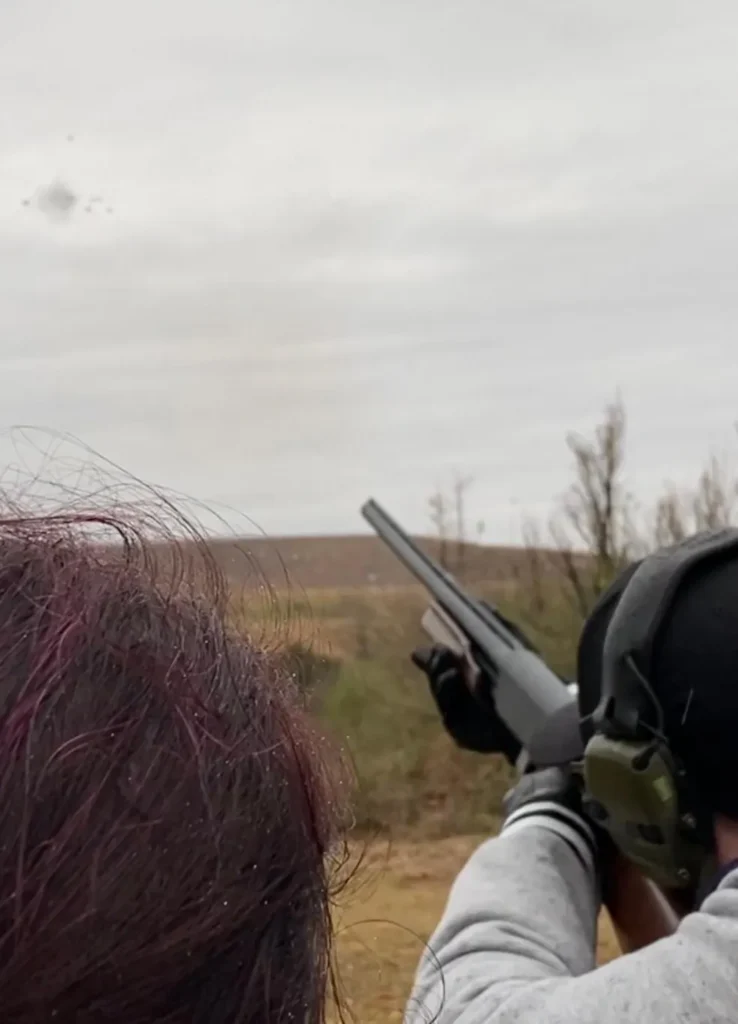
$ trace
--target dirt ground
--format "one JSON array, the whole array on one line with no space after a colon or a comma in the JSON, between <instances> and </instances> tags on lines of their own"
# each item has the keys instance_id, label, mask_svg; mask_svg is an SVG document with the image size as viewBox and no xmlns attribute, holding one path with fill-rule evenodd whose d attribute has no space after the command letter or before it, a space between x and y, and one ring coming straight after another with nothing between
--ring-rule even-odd
<instances>
[{"instance_id":1,"label":"dirt ground","mask_svg":"<svg viewBox=\"0 0 738 1024\"><path fill-rule=\"evenodd\" d=\"M454 837L449 839L420 842L402 842L372 841L364 852L364 859L348 889L341 895L335 920L338 938L337 956L341 990L348 1019L367 1024L400 1022L413 975L423 947L441 914L451 882L461 866L480 840L473 837ZM618 949L607 922L602 922L599 956L603 962L617 955ZM328 1014L331 1024L339 1019L333 1006Z\"/></svg>"}]
</instances>

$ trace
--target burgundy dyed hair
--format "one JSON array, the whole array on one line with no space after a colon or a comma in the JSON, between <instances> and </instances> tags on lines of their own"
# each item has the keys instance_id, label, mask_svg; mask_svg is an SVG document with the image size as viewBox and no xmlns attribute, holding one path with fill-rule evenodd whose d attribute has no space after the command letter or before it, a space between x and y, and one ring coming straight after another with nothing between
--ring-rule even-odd
<instances>
[{"instance_id":1,"label":"burgundy dyed hair","mask_svg":"<svg viewBox=\"0 0 738 1024\"><path fill-rule=\"evenodd\" d=\"M113 522L126 543L121 551L93 543L85 529L91 524L111 525L104 516L51 516L0 520L0 1019L6 1024L155 1024L234 1024L322 1022L330 959L331 847L340 825L341 809L335 798L331 759L313 729L278 652L270 652L229 630L225 590L211 564L194 586L168 554L163 562L131 531Z\"/></svg>"}]
</instances>

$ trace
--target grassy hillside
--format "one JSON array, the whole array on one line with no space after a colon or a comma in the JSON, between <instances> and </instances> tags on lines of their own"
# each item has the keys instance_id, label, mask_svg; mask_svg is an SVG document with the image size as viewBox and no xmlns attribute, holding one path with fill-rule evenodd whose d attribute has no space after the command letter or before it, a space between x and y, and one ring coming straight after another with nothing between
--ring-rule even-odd
<instances>
[{"instance_id":1,"label":"grassy hillside","mask_svg":"<svg viewBox=\"0 0 738 1024\"><path fill-rule=\"evenodd\" d=\"M363 536L287 537L270 539L259 537L210 541L209 547L217 562L236 585L251 587L265 580L279 591L289 583L291 589L298 591L363 588L368 586L387 587L404 587L412 583L410 575L380 540L374 534ZM470 582L499 583L516 579L525 568L528 556L523 548L465 544L461 553L455 543L448 547L448 567ZM440 557L439 542L431 538L417 537L418 545L436 559Z\"/></svg>"},{"instance_id":2,"label":"grassy hillside","mask_svg":"<svg viewBox=\"0 0 738 1024\"><path fill-rule=\"evenodd\" d=\"M420 630L420 619L427 602L423 591L415 587L390 588L337 589L273 595L258 601L246 595L239 611L251 631L260 631L274 643L293 645L295 673L311 694L315 710L352 760L357 780L355 808L358 828L426 836L484 832L496 826L501 796L510 778L502 760L459 751L444 733L424 678L408 660L413 647L428 640ZM569 625L563 608L546 621L526 625L554 668L564 674L572 672L574 625ZM475 587L498 602L503 611L524 622L526 609L509 582Z\"/></svg>"},{"instance_id":3,"label":"grassy hillside","mask_svg":"<svg viewBox=\"0 0 738 1024\"><path fill-rule=\"evenodd\" d=\"M335 909L337 967L344 1018L330 1004L328 1019L331 1024L343 1019L375 1024L401 1020L420 954L441 914L452 880L476 844L498 828L501 798L510 781L509 768L499 759L460 752L444 733L423 676L409 662L410 650L425 639L419 625L427 597L418 587L396 585L392 587L338 587L244 596L235 606L248 629L293 645L293 670L311 695L315 711L352 760L356 775L354 847L362 856L360 867ZM474 591L499 603L503 610L526 626L552 665L565 676L572 671L576 629L564 605L548 600L546 615L530 623L528 601L513 581L478 581ZM619 952L607 920L603 917L599 953L602 961Z\"/></svg>"},{"instance_id":4,"label":"grassy hillside","mask_svg":"<svg viewBox=\"0 0 738 1024\"><path fill-rule=\"evenodd\" d=\"M305 684L311 688L317 712L350 755L357 773L355 843L362 856L360 868L336 907L336 957L343 1017L329 1004L328 1024L344 1019L370 1024L400 1023L421 953L442 912L453 880L474 847L498 828L501 798L510 781L509 769L499 759L463 753L445 735L423 678L408 661L409 650L423 639L418 623L426 602L421 590L411 588L313 591L291 602L301 641L300 652ZM553 665L565 675L572 670L575 630L564 607L551 603L548 616L529 629ZM525 623L527 602L508 585L477 587L498 600L505 611ZM598 955L603 962L619 954L608 918L602 915Z\"/></svg>"}]
</instances>

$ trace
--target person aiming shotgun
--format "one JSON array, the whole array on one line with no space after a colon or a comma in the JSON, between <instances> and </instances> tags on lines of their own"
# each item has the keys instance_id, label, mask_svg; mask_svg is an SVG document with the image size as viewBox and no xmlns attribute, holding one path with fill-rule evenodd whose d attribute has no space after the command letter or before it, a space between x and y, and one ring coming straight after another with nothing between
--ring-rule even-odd
<instances>
[{"instance_id":1,"label":"person aiming shotgun","mask_svg":"<svg viewBox=\"0 0 738 1024\"><path fill-rule=\"evenodd\" d=\"M721 1024L738 1019L738 800L738 530L700 534L629 567L603 595L585 625L578 647L576 738L559 736L537 746L545 761L558 746L561 763L535 764L509 726L510 704L495 706L495 675L507 685L499 666L477 656L476 677L492 677L487 691L469 676L479 650L442 642L414 652L413 660L425 673L446 728L459 747L502 754L525 770L505 798L501 835L483 842L455 879L445 909L419 965L405 1017L406 1024L580 1024L636 1021L640 1024ZM602 966L596 966L597 922L602 903L608 907L627 955ZM406 555L391 520L369 502L367 517L399 556ZM572 729L571 718L549 716L552 729ZM566 765L563 754L576 739L582 754ZM451 626L453 617L441 599L442 618ZM444 591L428 576L436 601Z\"/></svg>"}]
</instances>

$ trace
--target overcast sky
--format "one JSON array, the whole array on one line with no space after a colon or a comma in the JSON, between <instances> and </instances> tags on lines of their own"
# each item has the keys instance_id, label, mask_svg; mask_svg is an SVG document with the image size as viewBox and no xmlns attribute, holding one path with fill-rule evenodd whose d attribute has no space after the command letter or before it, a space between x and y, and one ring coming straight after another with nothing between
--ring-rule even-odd
<instances>
[{"instance_id":1,"label":"overcast sky","mask_svg":"<svg viewBox=\"0 0 738 1024\"><path fill-rule=\"evenodd\" d=\"M5 0L0 9L0 422L66 431L139 476L249 516L270 534L360 530L357 507L371 492L415 530L427 525L427 494L457 471L475 476L471 515L487 520L489 539L516 539L523 511L544 515L569 477L565 432L592 428L606 402L620 388L630 415L630 474L634 489L646 498L666 480L689 481L711 449L732 451L738 396L738 4L708 0L554 0L209 0ZM48 216L35 197L56 178L81 198L62 221Z\"/></svg>"}]
</instances>

